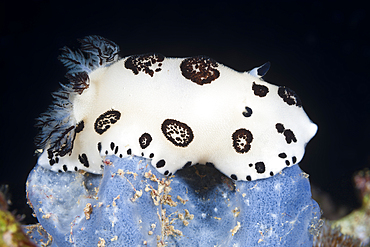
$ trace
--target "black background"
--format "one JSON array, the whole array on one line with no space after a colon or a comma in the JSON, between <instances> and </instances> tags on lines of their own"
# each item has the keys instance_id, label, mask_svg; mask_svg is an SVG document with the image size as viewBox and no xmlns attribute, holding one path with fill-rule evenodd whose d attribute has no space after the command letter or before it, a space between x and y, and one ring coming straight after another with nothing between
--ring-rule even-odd
<instances>
[{"instance_id":1,"label":"black background","mask_svg":"<svg viewBox=\"0 0 370 247\"><path fill-rule=\"evenodd\" d=\"M19 213L31 214L25 203L25 182L28 174L35 164L33 138L38 132L33 126L38 115L45 110L52 100L50 93L58 89L58 82L66 82L64 75L66 70L57 59L60 47L78 48L77 38L97 34L116 42L120 47L122 56L152 52L158 52L166 56L180 57L206 55L238 71L247 71L268 61L273 65L264 80L289 87L301 97L305 111L320 128L315 138L308 144L301 168L309 174L320 202L325 203L320 195L328 194L336 206L323 212L329 217L335 217L359 206L351 180L353 173L370 164L369 137L370 86L369 69L370 48L369 37L369 10L362 4L354 2L342 3L319 1L253 1L235 2L149 1L29 1L25 2L1 3L0 8L1 130L1 156L0 184L9 184L13 207ZM26 218L29 223L33 218Z\"/></svg>"}]
</instances>

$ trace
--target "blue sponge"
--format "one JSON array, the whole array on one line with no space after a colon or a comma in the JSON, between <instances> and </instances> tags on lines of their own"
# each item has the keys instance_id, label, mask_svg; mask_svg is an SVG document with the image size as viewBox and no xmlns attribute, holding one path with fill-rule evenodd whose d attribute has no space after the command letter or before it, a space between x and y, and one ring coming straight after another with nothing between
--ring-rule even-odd
<instances>
[{"instance_id":1,"label":"blue sponge","mask_svg":"<svg viewBox=\"0 0 370 247\"><path fill-rule=\"evenodd\" d=\"M314 230L320 217L320 209L317 203L312 199L308 177L297 165L286 168L280 173L270 178L253 181L234 181L220 173L210 165L197 165L178 171L174 176L167 178L155 170L147 159L137 157L123 158L109 156L105 161L104 175L98 175L82 172L57 173L36 165L30 174L27 183L27 196L41 225L53 238L53 246L243 246L312 246Z\"/></svg>"}]
</instances>

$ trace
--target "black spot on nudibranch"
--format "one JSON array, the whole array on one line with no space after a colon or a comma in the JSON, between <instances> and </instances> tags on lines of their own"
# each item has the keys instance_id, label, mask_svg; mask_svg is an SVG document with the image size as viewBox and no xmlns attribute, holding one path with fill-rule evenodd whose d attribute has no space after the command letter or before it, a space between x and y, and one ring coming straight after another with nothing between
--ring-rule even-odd
<instances>
[{"instance_id":1,"label":"black spot on nudibranch","mask_svg":"<svg viewBox=\"0 0 370 247\"><path fill-rule=\"evenodd\" d=\"M100 115L96 120L94 124L94 128L97 133L101 135L102 134L110 128L112 124L114 124L120 119L121 115L122 114L118 111L114 110L110 110Z\"/></svg>"},{"instance_id":2,"label":"black spot on nudibranch","mask_svg":"<svg viewBox=\"0 0 370 247\"><path fill-rule=\"evenodd\" d=\"M285 137L287 143L290 144L291 144L293 140L293 142L297 142L297 140L292 130L288 129L284 129L286 128L281 123L277 123L275 126L277 130L278 133L283 133L283 134Z\"/></svg>"},{"instance_id":3,"label":"black spot on nudibranch","mask_svg":"<svg viewBox=\"0 0 370 247\"><path fill-rule=\"evenodd\" d=\"M287 157L286 153L281 153L277 156L283 159Z\"/></svg>"},{"instance_id":4,"label":"black spot on nudibranch","mask_svg":"<svg viewBox=\"0 0 370 247\"><path fill-rule=\"evenodd\" d=\"M111 142L110 145L111 150L113 151L115 147L115 146L114 142Z\"/></svg>"},{"instance_id":5,"label":"black spot on nudibranch","mask_svg":"<svg viewBox=\"0 0 370 247\"><path fill-rule=\"evenodd\" d=\"M131 56L126 60L124 65L126 69L128 69L132 70L135 75L139 75L139 72L143 72L153 77L154 73L156 72L160 72L162 68L157 68L153 71L154 70L150 67L152 66L157 63L158 63L158 67L161 67L165 57L164 56L160 54L149 53L147 54L139 55L135 55Z\"/></svg>"},{"instance_id":6,"label":"black spot on nudibranch","mask_svg":"<svg viewBox=\"0 0 370 247\"><path fill-rule=\"evenodd\" d=\"M297 158L294 156L293 155L292 160L293 164L295 164L297 162Z\"/></svg>"},{"instance_id":7,"label":"black spot on nudibranch","mask_svg":"<svg viewBox=\"0 0 370 247\"><path fill-rule=\"evenodd\" d=\"M192 57L184 59L181 64L180 67L183 76L188 79L197 84L200 85L208 84L215 80L220 76L220 72L216 68L218 67L218 63L214 60L208 57L204 56L195 56L197 57Z\"/></svg>"},{"instance_id":8,"label":"black spot on nudibranch","mask_svg":"<svg viewBox=\"0 0 370 247\"><path fill-rule=\"evenodd\" d=\"M278 122L275 126L277 130L278 133L283 133L285 129L283 125L284 124L279 123Z\"/></svg>"},{"instance_id":9,"label":"black spot on nudibranch","mask_svg":"<svg viewBox=\"0 0 370 247\"><path fill-rule=\"evenodd\" d=\"M48 157L48 159L54 158L52 157L54 156L52 150L48 149L47 151Z\"/></svg>"},{"instance_id":10,"label":"black spot on nudibranch","mask_svg":"<svg viewBox=\"0 0 370 247\"><path fill-rule=\"evenodd\" d=\"M237 180L237 176L235 174L231 174L231 176L230 177L235 180Z\"/></svg>"},{"instance_id":11,"label":"black spot on nudibranch","mask_svg":"<svg viewBox=\"0 0 370 247\"><path fill-rule=\"evenodd\" d=\"M80 121L77 125L75 129L76 134L77 133L81 132L84 128L84 121Z\"/></svg>"},{"instance_id":12,"label":"black spot on nudibranch","mask_svg":"<svg viewBox=\"0 0 370 247\"><path fill-rule=\"evenodd\" d=\"M85 153L82 153L82 155L79 155L78 158L80 162L81 163L86 167L87 167L88 169L89 165L88 159Z\"/></svg>"},{"instance_id":13,"label":"black spot on nudibranch","mask_svg":"<svg viewBox=\"0 0 370 247\"><path fill-rule=\"evenodd\" d=\"M284 135L287 143L290 144L293 140L293 142L297 142L297 140L293 132L294 131L289 130L291 129L287 129L284 131Z\"/></svg>"},{"instance_id":14,"label":"black spot on nudibranch","mask_svg":"<svg viewBox=\"0 0 370 247\"><path fill-rule=\"evenodd\" d=\"M296 93L292 90L284 86L280 86L278 90L278 94L283 100L285 102L289 105L295 105L298 107L302 107L302 103L300 99Z\"/></svg>"},{"instance_id":15,"label":"black spot on nudibranch","mask_svg":"<svg viewBox=\"0 0 370 247\"><path fill-rule=\"evenodd\" d=\"M144 133L144 135L143 133L139 139L139 143L141 148L144 149L149 146L152 140L152 138L150 134L146 133Z\"/></svg>"},{"instance_id":16,"label":"black spot on nudibranch","mask_svg":"<svg viewBox=\"0 0 370 247\"><path fill-rule=\"evenodd\" d=\"M159 168L160 168L164 167L166 162L164 161L166 160L161 159L163 160L161 160L156 163L156 167Z\"/></svg>"},{"instance_id":17,"label":"black spot on nudibranch","mask_svg":"<svg viewBox=\"0 0 370 247\"><path fill-rule=\"evenodd\" d=\"M176 146L181 147L187 147L192 141L194 137L193 132L189 126L184 123L171 119L166 119L162 124L161 128L163 133L166 138Z\"/></svg>"},{"instance_id":18,"label":"black spot on nudibranch","mask_svg":"<svg viewBox=\"0 0 370 247\"><path fill-rule=\"evenodd\" d=\"M48 150L47 153L48 153L49 165L51 166L55 165L54 164L59 162L59 157L53 155L55 154L50 150Z\"/></svg>"},{"instance_id":19,"label":"black spot on nudibranch","mask_svg":"<svg viewBox=\"0 0 370 247\"><path fill-rule=\"evenodd\" d=\"M244 129L238 129L240 130L236 130L232 135L233 146L237 153L242 153L240 154L246 153L250 150L251 146L251 142L253 141L253 137L252 133L248 130Z\"/></svg>"},{"instance_id":20,"label":"black spot on nudibranch","mask_svg":"<svg viewBox=\"0 0 370 247\"><path fill-rule=\"evenodd\" d=\"M247 181L251 181L251 176L248 175L247 177L246 175L246 179Z\"/></svg>"},{"instance_id":21,"label":"black spot on nudibranch","mask_svg":"<svg viewBox=\"0 0 370 247\"><path fill-rule=\"evenodd\" d=\"M252 90L253 90L255 95L261 97L265 97L269 91L269 90L266 86L257 84L254 82L253 81Z\"/></svg>"},{"instance_id":22,"label":"black spot on nudibranch","mask_svg":"<svg viewBox=\"0 0 370 247\"><path fill-rule=\"evenodd\" d=\"M98 142L97 146L99 153L100 153L102 149L102 145L101 142Z\"/></svg>"},{"instance_id":23,"label":"black spot on nudibranch","mask_svg":"<svg viewBox=\"0 0 370 247\"><path fill-rule=\"evenodd\" d=\"M288 167L290 165L290 161L288 160L285 161L285 162Z\"/></svg>"},{"instance_id":24,"label":"black spot on nudibranch","mask_svg":"<svg viewBox=\"0 0 370 247\"><path fill-rule=\"evenodd\" d=\"M255 168L257 172L258 173L264 173L265 171L265 164L262 162L258 162L255 164Z\"/></svg>"},{"instance_id":25,"label":"black spot on nudibranch","mask_svg":"<svg viewBox=\"0 0 370 247\"><path fill-rule=\"evenodd\" d=\"M131 149L128 149L127 151L127 155L131 155L132 153Z\"/></svg>"},{"instance_id":26,"label":"black spot on nudibranch","mask_svg":"<svg viewBox=\"0 0 370 247\"><path fill-rule=\"evenodd\" d=\"M246 106L245 109L246 110L242 112L243 116L246 117L250 117L251 116L253 112L251 108Z\"/></svg>"},{"instance_id":27,"label":"black spot on nudibranch","mask_svg":"<svg viewBox=\"0 0 370 247\"><path fill-rule=\"evenodd\" d=\"M63 169L65 173L68 169L66 165L63 165Z\"/></svg>"}]
</instances>

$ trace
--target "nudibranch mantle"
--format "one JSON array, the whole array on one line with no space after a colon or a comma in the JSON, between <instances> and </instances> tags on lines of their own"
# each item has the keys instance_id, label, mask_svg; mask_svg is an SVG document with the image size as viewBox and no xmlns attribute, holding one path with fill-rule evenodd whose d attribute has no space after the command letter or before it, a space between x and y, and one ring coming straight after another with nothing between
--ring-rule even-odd
<instances>
[{"instance_id":1,"label":"nudibranch mantle","mask_svg":"<svg viewBox=\"0 0 370 247\"><path fill-rule=\"evenodd\" d=\"M66 76L70 83L51 95L56 99L46 113L41 114L36 125L41 129L35 143L42 151L37 163L54 171L74 171L83 170L93 173L102 173L102 159L108 155L115 155L122 158L132 155L142 156L151 160L153 166L164 175L171 175L181 168L196 164L212 165L223 173L235 180L253 180L266 178L278 173L284 168L298 163L303 157L306 144L316 133L317 127L308 117L304 111L299 97L288 88L267 83L262 78L269 68L269 62L248 72L237 72L205 56L185 58L168 58L156 53L130 56L120 59L118 55L119 49L115 43L99 36L89 36L81 40L81 50L74 52L65 47L62 54L59 58L69 70Z\"/></svg>"}]
</instances>

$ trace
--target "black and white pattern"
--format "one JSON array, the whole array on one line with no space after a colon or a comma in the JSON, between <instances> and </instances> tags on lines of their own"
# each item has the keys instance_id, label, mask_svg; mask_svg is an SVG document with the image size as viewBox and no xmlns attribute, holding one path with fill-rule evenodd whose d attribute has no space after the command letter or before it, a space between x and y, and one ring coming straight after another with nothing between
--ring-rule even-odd
<instances>
[{"instance_id":1,"label":"black and white pattern","mask_svg":"<svg viewBox=\"0 0 370 247\"><path fill-rule=\"evenodd\" d=\"M274 176L286 167L296 164L302 159L307 142L316 134L317 126L311 122L303 110L301 101L294 91L283 86L276 86L261 80L271 66L269 62L248 72L240 73L225 66L206 56L198 56L186 58L167 58L157 52L140 55L133 55L120 59L118 54L119 48L115 43L99 36L89 36L80 40L81 48L75 52L65 46L59 59L68 69L66 77L70 83L60 85L61 89L52 94L54 101L47 111L38 118L36 126L41 130L35 140L37 147L43 151L38 160L39 164L54 171L65 172L83 170L93 173L101 173L104 166L103 160L111 154L123 158L135 155L151 159L153 167L166 176L170 176L178 170L198 163L214 167L234 180L245 180L250 181Z\"/></svg>"}]
</instances>

